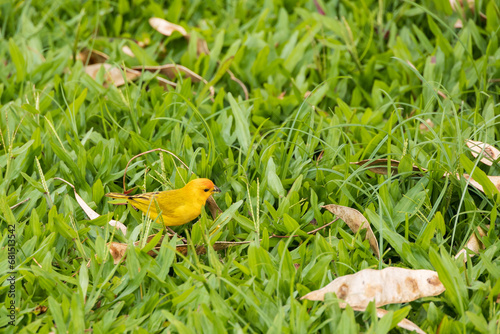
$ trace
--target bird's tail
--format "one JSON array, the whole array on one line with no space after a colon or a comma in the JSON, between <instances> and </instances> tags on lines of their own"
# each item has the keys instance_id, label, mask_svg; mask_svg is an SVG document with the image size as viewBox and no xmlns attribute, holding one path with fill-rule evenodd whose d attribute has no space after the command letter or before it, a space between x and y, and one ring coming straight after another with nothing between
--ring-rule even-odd
<instances>
[{"instance_id":1,"label":"bird's tail","mask_svg":"<svg viewBox=\"0 0 500 334\"><path fill-rule=\"evenodd\" d=\"M131 196L125 194L119 193L115 193L111 192L113 193L108 193L104 196L117 199L127 199Z\"/></svg>"}]
</instances>

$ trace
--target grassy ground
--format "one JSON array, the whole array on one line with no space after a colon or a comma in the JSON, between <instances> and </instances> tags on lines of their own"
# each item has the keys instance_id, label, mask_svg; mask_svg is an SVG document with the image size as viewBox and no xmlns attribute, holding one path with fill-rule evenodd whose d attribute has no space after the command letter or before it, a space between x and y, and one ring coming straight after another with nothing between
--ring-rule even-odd
<instances>
[{"instance_id":1,"label":"grassy ground","mask_svg":"<svg viewBox=\"0 0 500 334\"><path fill-rule=\"evenodd\" d=\"M148 0L90 1L0 1L0 121L2 138L0 156L0 297L0 331L7 333L119 333L198 332L343 333L400 331L390 319L404 315L427 332L499 332L500 246L496 225L500 197L493 191L485 194L454 176L471 164L489 175L500 175L499 162L490 167L476 161L465 144L467 138L500 146L499 97L500 60L499 39L500 6L496 0L475 1L474 9L452 10L448 1L287 1L283 3L240 1L171 1L162 3ZM127 259L115 266L106 245L110 240L130 244L160 230L129 207L110 205L104 193L121 190L125 165L135 155L156 147L174 151L198 176L212 179L223 191L214 198L228 219L215 223L207 210L198 221L175 229L194 245L218 241L252 241L219 252L208 246L208 254L176 254L174 247L182 241L165 238L156 258L148 255L146 249L128 247ZM338 277L369 268L380 269L389 266L437 270L448 291L438 296L384 307L392 312L382 321L374 313L340 309L334 297L324 302L299 301L300 297ZM85 73L85 63L74 59L86 48L107 53L108 63L126 67L175 63L191 69L210 83L196 82L186 77L174 79L178 86L163 88L156 79L160 73L143 72L137 80L122 86L102 85L105 76L101 70L95 81ZM195 176L166 154L151 153L133 161L127 172L127 188L140 187L136 192L178 188ZM334 203L359 209L369 220L379 241L382 258L376 258L362 234L353 234L341 220L313 235L306 234L334 219L321 205ZM479 225L487 231L480 254L465 262L453 258ZM403 161L392 175L378 175L349 163L378 157ZM148 21L154 15L184 26L190 38L176 32L168 38L152 29ZM75 199L73 190L55 176L71 182L85 201L104 218L89 221ZM15 226L16 260L13 275L9 266L9 226ZM105 223L111 216L128 226L126 237ZM198 42L204 38L211 53L198 55ZM15 326L8 325L11 300L16 308ZM10 275L16 276L15 293L10 295ZM249 92L246 100L243 87L227 73L228 68ZM411 164L429 169L422 174L412 171ZM132 50L134 57L122 51L125 45ZM459 18L463 28L453 28ZM224 226L211 235L218 223ZM269 237L298 235L292 238Z\"/></svg>"}]
</instances>

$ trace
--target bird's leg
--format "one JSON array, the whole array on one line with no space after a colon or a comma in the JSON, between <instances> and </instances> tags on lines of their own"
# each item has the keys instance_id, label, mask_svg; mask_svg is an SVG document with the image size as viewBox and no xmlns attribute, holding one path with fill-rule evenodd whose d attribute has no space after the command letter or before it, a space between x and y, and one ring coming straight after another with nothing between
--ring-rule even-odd
<instances>
[{"instance_id":1,"label":"bird's leg","mask_svg":"<svg viewBox=\"0 0 500 334\"><path fill-rule=\"evenodd\" d=\"M171 233L175 235L176 234L178 234L176 232L172 230L169 226L166 226L167 230Z\"/></svg>"}]
</instances>

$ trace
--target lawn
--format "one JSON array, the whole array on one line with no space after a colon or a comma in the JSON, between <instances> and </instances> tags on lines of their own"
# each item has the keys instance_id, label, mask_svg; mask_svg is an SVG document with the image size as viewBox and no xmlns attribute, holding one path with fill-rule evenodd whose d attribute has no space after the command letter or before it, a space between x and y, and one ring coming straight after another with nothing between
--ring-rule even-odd
<instances>
[{"instance_id":1,"label":"lawn","mask_svg":"<svg viewBox=\"0 0 500 334\"><path fill-rule=\"evenodd\" d=\"M496 0L447 1L346 0L234 1L158 1L146 0L90 1L0 1L0 250L0 332L7 333L410 333L397 325L403 318L429 333L496 333L500 332L500 241L496 227L500 197L500 4ZM130 191L134 194L175 189L198 177L211 179L221 190L193 222L173 228L174 235L139 211L103 196L107 193ZM370 273L369 282L379 273L366 269L395 273L383 279L384 294L409 295L413 286L396 283L406 274L425 269L434 277L426 280L443 288L437 293L420 293L420 282L413 298L385 303L369 300L361 307L349 301L352 295L364 296L363 289L336 290L317 301L300 298L346 275Z\"/></svg>"}]
</instances>

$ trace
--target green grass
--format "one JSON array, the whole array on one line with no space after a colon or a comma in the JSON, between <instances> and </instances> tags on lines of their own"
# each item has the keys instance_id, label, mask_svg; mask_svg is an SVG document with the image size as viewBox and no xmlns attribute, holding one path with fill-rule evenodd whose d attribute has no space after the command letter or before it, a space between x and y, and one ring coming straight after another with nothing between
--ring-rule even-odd
<instances>
[{"instance_id":1,"label":"green grass","mask_svg":"<svg viewBox=\"0 0 500 334\"><path fill-rule=\"evenodd\" d=\"M161 332L316 333L398 332L390 318L378 319L373 311L341 310L333 297L323 302L299 301L300 297L340 276L371 268L399 267L437 270L447 291L439 296L383 307L411 320L428 332L499 332L500 244L496 226L500 198L491 187L485 195L454 175L481 168L487 175L500 175L499 162L490 167L474 160L464 140L478 140L500 147L499 95L500 63L500 6L496 0L476 0L475 10L452 11L448 1L317 1L327 15L320 15L313 1L264 2L242 1L92 1L34 1L0 1L0 150L0 331L7 333L84 333L157 333ZM178 255L174 249L181 240L165 238L155 258L147 254L148 249L128 248L126 260L114 266L106 245L110 241L132 244L147 235L148 222L130 207L110 205L104 193L121 190L125 165L134 155L158 147L174 152L200 177L211 178L223 191L214 198L228 218L213 236L213 221L207 209L198 221L175 229L194 246L217 241L251 241L219 252L208 246L207 254ZM212 100L207 84L176 78L177 87L164 89L155 78L160 74L144 72L138 80L118 88L102 86L103 72L95 81L85 73L85 64L73 57L85 49L94 49L110 55L109 63L127 67L173 63L183 65L205 78L216 89ZM127 188L151 191L178 188L194 176L170 156L151 153L133 161L127 172ZM306 234L335 218L320 206L333 203L360 210L372 225L381 250L381 259L374 256L363 234L353 234L341 220L313 235ZM16 326L8 325L9 289L8 224L16 228ZM481 253L465 262L453 259L478 225L488 231ZM401 160L397 173L380 176L349 162L382 158ZM190 35L189 41L176 32L168 38L154 31L147 21L155 15L184 26ZM90 221L77 203L72 189L54 177L65 178L94 210L107 217ZM126 237L104 222L112 217L128 225ZM206 40L211 54L197 55L197 42L201 38ZM249 99L245 100L243 88L226 73L227 68L248 87ZM412 171L411 164L428 169L423 175ZM128 45L137 56L133 59L121 50ZM462 18L463 29L452 28L458 18ZM269 236L299 234L296 238L273 238ZM434 126L421 126L429 119Z\"/></svg>"}]
</instances>

